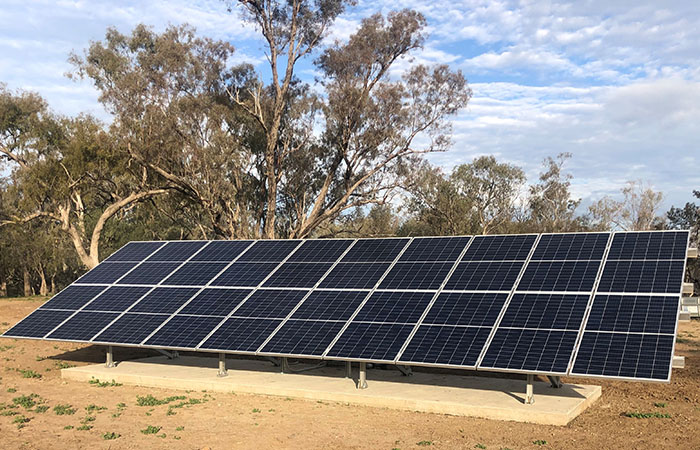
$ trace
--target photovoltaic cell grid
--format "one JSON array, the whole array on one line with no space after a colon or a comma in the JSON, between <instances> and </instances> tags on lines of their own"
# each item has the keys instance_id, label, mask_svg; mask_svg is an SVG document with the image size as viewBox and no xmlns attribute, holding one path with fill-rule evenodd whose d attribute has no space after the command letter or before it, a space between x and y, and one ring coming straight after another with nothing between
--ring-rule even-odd
<instances>
[{"instance_id":1,"label":"photovoltaic cell grid","mask_svg":"<svg viewBox=\"0 0 700 450\"><path fill-rule=\"evenodd\" d=\"M613 233L605 265L603 259L608 243L609 233L548 234L536 235L339 240L137 242L128 244L4 334L8 336L256 354L289 355L474 368L482 355L480 369L566 374L588 307L590 310L570 374L668 380L688 236L688 232ZM597 292L590 294L603 267Z\"/></svg>"},{"instance_id":2,"label":"photovoltaic cell grid","mask_svg":"<svg viewBox=\"0 0 700 450\"><path fill-rule=\"evenodd\" d=\"M680 298L689 236L687 232L640 233L616 233L613 238L600 280L570 373L574 375L580 375L669 381L670 377Z\"/></svg>"}]
</instances>

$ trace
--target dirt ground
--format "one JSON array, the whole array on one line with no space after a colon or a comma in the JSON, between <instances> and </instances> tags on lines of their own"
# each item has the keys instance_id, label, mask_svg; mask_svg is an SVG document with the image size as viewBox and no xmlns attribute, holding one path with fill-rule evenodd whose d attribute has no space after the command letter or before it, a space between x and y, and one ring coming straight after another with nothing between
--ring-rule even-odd
<instances>
[{"instance_id":1,"label":"dirt ground","mask_svg":"<svg viewBox=\"0 0 700 450\"><path fill-rule=\"evenodd\" d=\"M674 370L671 384L619 382L580 379L562 380L580 383L602 385L603 395L595 404L567 426L548 426L420 413L255 395L193 392L124 386L100 386L96 384L62 381L59 368L104 362L104 348L77 344L5 339L0 339L0 448L185 448L189 449L266 448L356 448L389 449L429 448L443 449L464 448L512 449L539 448L570 449L579 448L622 449L660 448L700 449L700 321L680 324L676 354L686 356L686 368ZM0 300L0 331L6 330L41 304L44 298ZM150 350L120 350L117 356L121 360L152 355ZM168 404L139 406L138 396L147 404L149 395ZM629 417L625 413L642 413L643 417Z\"/></svg>"}]
</instances>

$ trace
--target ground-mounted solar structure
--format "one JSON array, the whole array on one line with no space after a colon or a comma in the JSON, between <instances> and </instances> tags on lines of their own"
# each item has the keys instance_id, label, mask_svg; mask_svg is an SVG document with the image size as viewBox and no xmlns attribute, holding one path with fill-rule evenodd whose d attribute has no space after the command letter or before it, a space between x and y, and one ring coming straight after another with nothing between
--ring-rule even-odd
<instances>
[{"instance_id":1,"label":"ground-mounted solar structure","mask_svg":"<svg viewBox=\"0 0 700 450\"><path fill-rule=\"evenodd\" d=\"M231 354L360 362L363 378L366 363L376 363L521 373L529 375L598 377L667 382L670 377L689 238L688 231L657 231L360 239L130 242L10 329L2 336L172 350Z\"/></svg>"}]
</instances>

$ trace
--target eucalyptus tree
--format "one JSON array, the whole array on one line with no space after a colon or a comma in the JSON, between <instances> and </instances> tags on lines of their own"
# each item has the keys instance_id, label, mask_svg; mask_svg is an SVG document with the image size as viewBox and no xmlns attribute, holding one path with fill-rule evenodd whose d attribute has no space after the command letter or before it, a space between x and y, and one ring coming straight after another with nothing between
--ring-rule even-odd
<instances>
[{"instance_id":1,"label":"eucalyptus tree","mask_svg":"<svg viewBox=\"0 0 700 450\"><path fill-rule=\"evenodd\" d=\"M530 187L529 207L530 211L530 220L535 232L544 232L574 231L582 228L582 218L577 216L576 211L582 199L572 199L571 190L571 183L572 175L565 172L563 167L568 159L572 157L571 153L563 152L554 157L546 157L543 163L544 171L540 173L539 181Z\"/></svg>"},{"instance_id":2,"label":"eucalyptus tree","mask_svg":"<svg viewBox=\"0 0 700 450\"><path fill-rule=\"evenodd\" d=\"M617 200L607 195L588 207L595 228L606 230L615 229L638 231L656 229L663 226L664 219L659 216L659 209L663 199L663 194L653 189L640 180L627 182L621 190L622 200Z\"/></svg>"}]
</instances>

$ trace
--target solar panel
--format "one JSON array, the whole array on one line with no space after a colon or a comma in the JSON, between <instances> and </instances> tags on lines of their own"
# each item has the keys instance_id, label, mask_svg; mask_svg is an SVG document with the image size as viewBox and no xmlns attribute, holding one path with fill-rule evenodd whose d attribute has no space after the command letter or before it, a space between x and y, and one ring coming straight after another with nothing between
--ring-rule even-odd
<instances>
[{"instance_id":1,"label":"solar panel","mask_svg":"<svg viewBox=\"0 0 700 450\"><path fill-rule=\"evenodd\" d=\"M276 356L290 356L560 375L595 376L662 381L669 380L688 232L669 232L528 234L499 236L313 240L133 242L128 244L6 332L3 336L142 346Z\"/></svg>"}]
</instances>

